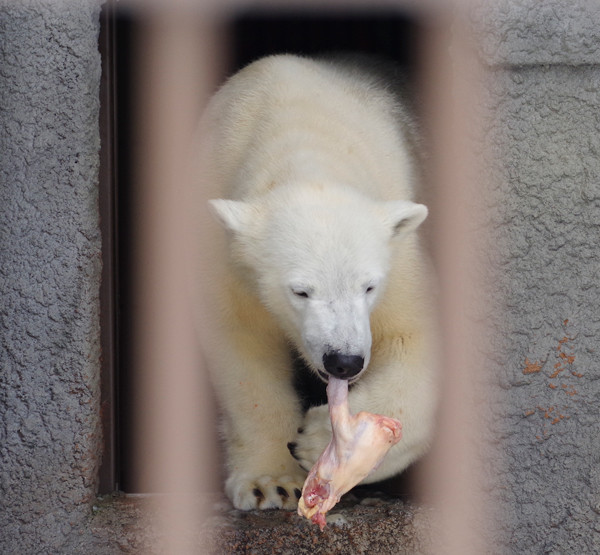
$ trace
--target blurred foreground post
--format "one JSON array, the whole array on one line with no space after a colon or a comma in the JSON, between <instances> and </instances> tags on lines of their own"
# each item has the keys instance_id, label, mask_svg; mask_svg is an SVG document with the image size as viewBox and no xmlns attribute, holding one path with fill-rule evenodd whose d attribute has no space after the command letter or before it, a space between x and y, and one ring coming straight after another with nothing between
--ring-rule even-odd
<instances>
[{"instance_id":1,"label":"blurred foreground post","mask_svg":"<svg viewBox=\"0 0 600 555\"><path fill-rule=\"evenodd\" d=\"M424 43L423 84L431 117L433 204L434 221L433 250L441 288L440 312L442 331L441 384L441 403L438 433L423 486L441 514L434 540L437 553L464 555L485 553L483 525L486 521L486 506L482 491L480 440L483 428L481 375L487 370L482 353L486 338L485 323L476 320L481 304L482 276L480 255L481 229L475 233L484 206L481 201L485 186L479 180L475 145L480 123L477 116L478 94L482 71L470 47L468 30L462 26L460 19L434 21Z\"/></svg>"},{"instance_id":2,"label":"blurred foreground post","mask_svg":"<svg viewBox=\"0 0 600 555\"><path fill-rule=\"evenodd\" d=\"M134 245L135 349L136 426L135 465L143 491L165 493L159 497L158 507L164 514L166 553L197 552L193 547L193 534L204 517L200 494L214 487L211 478L215 446L211 444L213 422L200 353L194 309L196 295L193 266L203 249L195 232L190 201L193 176L191 170L192 140L201 110L212 87L215 73L214 36L211 27L191 10L154 8L142 12L139 39L136 45L136 129L135 134Z\"/></svg>"}]
</instances>

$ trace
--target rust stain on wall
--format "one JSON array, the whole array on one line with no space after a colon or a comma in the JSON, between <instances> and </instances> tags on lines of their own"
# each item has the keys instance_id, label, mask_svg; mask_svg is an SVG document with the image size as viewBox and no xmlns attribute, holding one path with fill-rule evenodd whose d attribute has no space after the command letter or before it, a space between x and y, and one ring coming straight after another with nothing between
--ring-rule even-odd
<instances>
[{"instance_id":1,"label":"rust stain on wall","mask_svg":"<svg viewBox=\"0 0 600 555\"><path fill-rule=\"evenodd\" d=\"M527 357L525 360L525 367L523 370L523 374L531 374L540 372L543 365L544 364L540 361L530 361Z\"/></svg>"},{"instance_id":2,"label":"rust stain on wall","mask_svg":"<svg viewBox=\"0 0 600 555\"><path fill-rule=\"evenodd\" d=\"M527 356L521 373L534 377L538 374L545 381L545 385L551 390L551 402L543 406L539 404L534 408L526 409L523 414L526 418L538 414L542 419L542 435L536 435L537 440L543 440L548 436L549 432L548 424L555 425L568 418L566 412L570 407L568 398L572 398L578 394L577 390L572 382L574 378L580 378L584 375L573 368L576 358L573 345L574 337L566 331L570 320L566 319L562 322L564 334L556 347L550 351L545 359L532 361ZM549 358L555 358L552 373L542 372L543 367ZM558 400L563 392L566 396L565 406Z\"/></svg>"}]
</instances>

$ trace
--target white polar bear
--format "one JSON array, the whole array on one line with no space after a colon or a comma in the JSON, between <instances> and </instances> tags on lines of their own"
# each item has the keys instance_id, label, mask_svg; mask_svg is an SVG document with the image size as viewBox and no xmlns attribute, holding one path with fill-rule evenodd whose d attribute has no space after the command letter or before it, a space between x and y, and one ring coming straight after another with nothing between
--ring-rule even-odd
<instances>
[{"instance_id":1,"label":"white polar bear","mask_svg":"<svg viewBox=\"0 0 600 555\"><path fill-rule=\"evenodd\" d=\"M366 410L402 420L403 438L365 482L379 481L399 473L425 452L432 436L435 403L434 350L429 271L415 232L428 210L412 200L417 171L408 136L412 126L404 108L374 75L343 64L283 55L263 58L234 75L214 96L203 119L202 182L218 200L211 201L212 210L227 230L227 253L210 262L206 310L212 310L205 348L223 417L227 475L225 490L238 509L295 508L307 472L328 443L331 431L326 404L305 411L293 383L292 352L299 354L310 371L326 382L329 374L351 381L350 404L353 411Z\"/></svg>"}]
</instances>

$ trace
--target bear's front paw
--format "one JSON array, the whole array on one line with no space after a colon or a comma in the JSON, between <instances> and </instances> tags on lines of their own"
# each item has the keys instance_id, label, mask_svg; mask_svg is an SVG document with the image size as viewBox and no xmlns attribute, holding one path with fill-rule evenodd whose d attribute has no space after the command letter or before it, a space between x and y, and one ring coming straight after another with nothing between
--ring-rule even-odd
<instances>
[{"instance_id":1,"label":"bear's front paw","mask_svg":"<svg viewBox=\"0 0 600 555\"><path fill-rule=\"evenodd\" d=\"M332 434L328 405L324 405L311 408L306 414L304 422L302 427L298 429L298 434L293 442L288 443L288 448L293 457L297 460L301 467L308 472L310 470L329 442Z\"/></svg>"},{"instance_id":2,"label":"bear's front paw","mask_svg":"<svg viewBox=\"0 0 600 555\"><path fill-rule=\"evenodd\" d=\"M276 478L269 476L262 476L254 478L238 475L232 475L226 482L226 493L231 500L235 508L243 510L283 508L289 510L295 510L300 497L305 476L297 474L292 476L284 476Z\"/></svg>"}]
</instances>

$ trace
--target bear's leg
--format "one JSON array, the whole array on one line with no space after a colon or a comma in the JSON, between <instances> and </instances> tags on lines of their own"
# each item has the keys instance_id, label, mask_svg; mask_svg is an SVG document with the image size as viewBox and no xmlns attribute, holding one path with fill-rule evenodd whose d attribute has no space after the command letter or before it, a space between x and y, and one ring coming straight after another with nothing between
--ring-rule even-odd
<instances>
[{"instance_id":1,"label":"bear's leg","mask_svg":"<svg viewBox=\"0 0 600 555\"><path fill-rule=\"evenodd\" d=\"M238 335L231 338L230 347L220 356L215 380L224 413L224 431L226 451L227 476L225 490L235 507L242 510L280 508L295 510L306 474L287 450L287 445L294 437L302 420L300 404L292 385L291 365L289 351L285 345L279 346L265 338L251 337L245 333L243 338Z\"/></svg>"}]
</instances>

